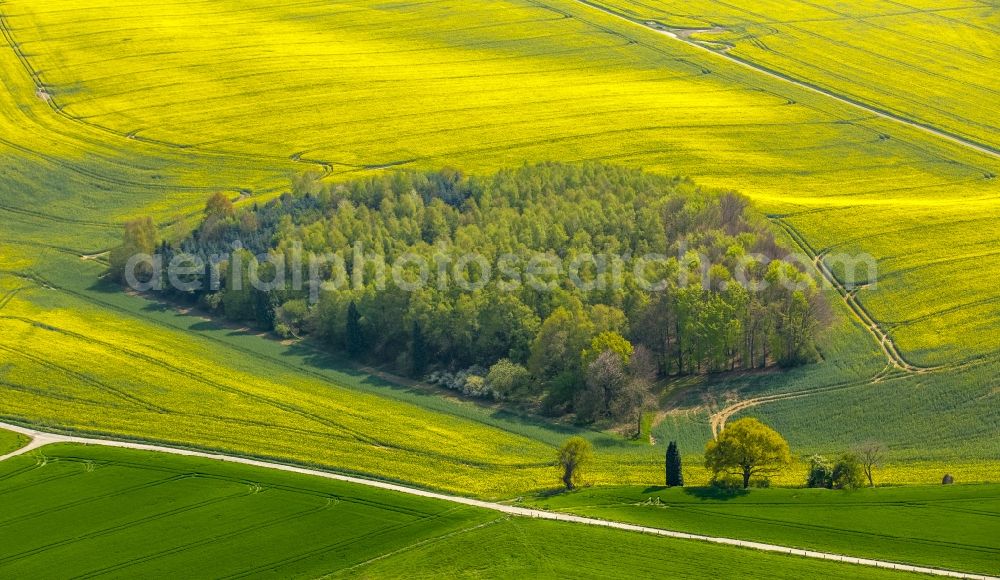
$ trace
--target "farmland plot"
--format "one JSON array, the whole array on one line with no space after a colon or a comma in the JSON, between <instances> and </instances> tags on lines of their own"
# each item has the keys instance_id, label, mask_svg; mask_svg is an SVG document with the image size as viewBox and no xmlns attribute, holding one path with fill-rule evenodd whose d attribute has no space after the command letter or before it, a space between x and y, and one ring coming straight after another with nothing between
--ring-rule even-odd
<instances>
[{"instance_id":1,"label":"farmland plot","mask_svg":"<svg viewBox=\"0 0 1000 580\"><path fill-rule=\"evenodd\" d=\"M9 577L70 578L84 576L143 577L156 576L313 578L333 574L345 577L480 577L488 570L490 576L579 577L607 578L612 576L703 573L761 575L790 578L817 576L840 578L906 578L902 573L684 540L662 538L556 522L510 519L495 512L312 477L213 461L126 450L58 444L0 464L0 574Z\"/></svg>"},{"instance_id":2,"label":"farmland plot","mask_svg":"<svg viewBox=\"0 0 1000 580\"><path fill-rule=\"evenodd\" d=\"M1000 166L996 159L748 70L572 0L408 3L404 4L197 1L136 4L10 0L0 5L0 225L0 415L19 420L305 461L491 497L549 485L554 445L574 429L531 422L314 368L316 356L280 349L255 337L179 317L95 283L104 267L102 253L117 242L124 219L149 213L169 235L189 228L210 192L220 190L247 204L285 191L289 174L312 170L333 181L392 167L433 169L448 165L479 173L528 161L601 159L694 178L708 186L739 189L796 232L813 248L869 252L878 259L883 283L857 291L857 298L914 368L929 367L868 388L887 363L868 330L845 314L824 348L824 363L780 377L739 377L726 382L735 393L798 392L815 394L756 407L803 452L851 443L833 423L820 433L804 412L819 400L870 433L900 444L902 460L996 459L998 393L995 382L1000 323L995 224ZM658 480L661 451L591 434L605 445L595 482ZM663 426L658 438L683 438L694 452L710 434L705 408ZM931 419L943 411L963 423L947 430ZM995 114L982 93L955 91ZM992 32L976 29L979 40L993 39Z\"/></svg>"},{"instance_id":3,"label":"farmland plot","mask_svg":"<svg viewBox=\"0 0 1000 580\"><path fill-rule=\"evenodd\" d=\"M817 85L916 122L939 128L995 149L1000 148L1000 131L994 109L983 104L997 101L1000 91L996 76L993 72L1000 58L996 36L1000 28L1000 9L988 2L932 2L884 0L816 1L807 0L750 2L650 0L608 0L595 3L616 9L638 20L656 20L668 26L691 29L690 38L785 75Z\"/></svg>"}]
</instances>

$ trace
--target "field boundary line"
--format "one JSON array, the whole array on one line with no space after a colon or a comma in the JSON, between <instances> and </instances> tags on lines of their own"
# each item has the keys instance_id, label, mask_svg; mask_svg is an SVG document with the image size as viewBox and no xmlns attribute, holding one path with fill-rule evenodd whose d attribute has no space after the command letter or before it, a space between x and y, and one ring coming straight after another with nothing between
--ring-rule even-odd
<instances>
[{"instance_id":1,"label":"field boundary line","mask_svg":"<svg viewBox=\"0 0 1000 580\"><path fill-rule=\"evenodd\" d=\"M25 447L0 457L0 461L22 455L46 445L60 443L91 445L163 453L221 461L317 477L489 510L519 517L549 520L622 530L678 539L692 540L816 559L944 577L977 580L1000 580L996 577L837 554L792 548L786 546L689 533L548 511L519 507L465 497L445 494L378 480L356 477L333 472L247 458L170 447L104 439L59 435L0 422L0 428L31 437L32 441Z\"/></svg>"},{"instance_id":2,"label":"field boundary line","mask_svg":"<svg viewBox=\"0 0 1000 580\"><path fill-rule=\"evenodd\" d=\"M271 161L286 161L317 166L324 178L333 174L335 166L355 168L355 165L304 158L301 154L295 154L285 157L278 155L257 155L245 152L230 152L219 150L204 149L197 145L181 144L139 136L142 129L134 130L124 133L114 129L66 112L49 91L51 87L44 80L40 71L36 69L16 38L9 24L8 18L2 7L4 1L0 0L0 40L6 43L24 70L35 90L36 96L40 97L56 115L70 122L87 128L101 134L110 135L118 138L142 142L148 145L176 151L191 150L203 155L227 158L239 158L250 162ZM243 195L246 190L234 187L229 190ZM70 133L59 133L68 136Z\"/></svg>"},{"instance_id":3,"label":"field boundary line","mask_svg":"<svg viewBox=\"0 0 1000 580\"><path fill-rule=\"evenodd\" d=\"M495 525L500 522L507 520L502 516L497 518L481 523L464 528L447 532L441 535L428 538L369 559L344 569L336 571L324 576L320 576L320 580L340 576L379 561L431 544L460 535Z\"/></svg>"},{"instance_id":4,"label":"field boundary line","mask_svg":"<svg viewBox=\"0 0 1000 580\"><path fill-rule=\"evenodd\" d=\"M759 405L791 399L847 388L876 384L887 378L893 370L909 375L916 375L940 370L941 367L922 367L908 362L886 329L872 317L858 299L855 292L848 290L836 277L823 260L823 252L817 252L799 231L781 216L767 216L770 221L782 229L799 248L809 256L813 266L831 288L836 291L855 318L874 339L888 363L887 368L867 380L806 390L772 394L736 401L710 415L710 427L714 439L725 427L726 423L734 414Z\"/></svg>"},{"instance_id":5,"label":"field boundary line","mask_svg":"<svg viewBox=\"0 0 1000 580\"><path fill-rule=\"evenodd\" d=\"M587 0L575 0L575 2L653 32L663 35L704 52L708 53L764 75L827 97L867 112L965 147L995 158L1000 158L1000 151L989 145L972 140L920 121L914 120L870 104L865 103L846 95L842 95L805 80L801 80L740 57L721 51L714 50L676 33L668 26L654 19L640 21L624 13L595 1Z\"/></svg>"},{"instance_id":6,"label":"field boundary line","mask_svg":"<svg viewBox=\"0 0 1000 580\"><path fill-rule=\"evenodd\" d=\"M891 365L902 371L909 373L921 373L937 369L934 367L923 367L912 364L906 360L887 331L869 313L856 297L855 293L849 290L840 282L824 261L822 252L817 252L796 228L780 217L771 216L770 220L781 228L812 260L814 266L826 281L835 289L858 320L869 332L873 336Z\"/></svg>"}]
</instances>

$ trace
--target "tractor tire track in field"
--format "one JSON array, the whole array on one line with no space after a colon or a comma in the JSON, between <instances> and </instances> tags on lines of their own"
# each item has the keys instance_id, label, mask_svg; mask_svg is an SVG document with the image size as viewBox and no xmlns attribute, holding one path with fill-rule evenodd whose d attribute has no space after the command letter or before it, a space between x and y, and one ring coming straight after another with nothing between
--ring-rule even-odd
<instances>
[{"instance_id":1,"label":"tractor tire track in field","mask_svg":"<svg viewBox=\"0 0 1000 580\"><path fill-rule=\"evenodd\" d=\"M891 337L880 324L869 314L867 310L856 297L856 290L848 290L838 279L825 263L822 252L817 252L797 229L779 216L770 216L770 220L784 230L789 236L809 257L812 261L814 266L828 284L838 293L855 316L876 340L884 354L893 366L903 371L911 373L922 373L937 369L937 367L923 367L912 364L906 360Z\"/></svg>"},{"instance_id":2,"label":"tractor tire track in field","mask_svg":"<svg viewBox=\"0 0 1000 580\"><path fill-rule=\"evenodd\" d=\"M255 155L250 153L230 152L202 149L197 146L174 143L140 136L139 129L124 133L105 126L91 122L66 112L50 92L40 73L35 69L15 38L2 7L3 2L0 0L0 34L24 69L35 88L36 92L56 115L73 123L88 127L101 133L123 139L145 143L150 145L178 151L190 150L202 154L233 159L242 159L253 163L283 161L319 166L324 177L333 174L333 165L345 165L329 162L302 158L299 154L286 157L262 155ZM242 194L245 190L238 188L232 190ZM214 192L217 188L203 188Z\"/></svg>"},{"instance_id":3,"label":"tractor tire track in field","mask_svg":"<svg viewBox=\"0 0 1000 580\"><path fill-rule=\"evenodd\" d=\"M0 315L0 320L12 320L49 331L54 332L92 344L98 344L108 349L139 360L224 392L245 398L327 427L344 439L351 439L363 444L379 448L396 450L439 459L449 463L457 462L478 468L499 469L547 467L549 463L499 464L461 457L457 457L423 448L412 447L373 436L363 431L348 426L294 404L227 385L143 353L132 350L88 336L55 327L24 317ZM40 358L22 352L17 353L40 364L50 366L134 402L160 414L173 415L179 414L98 382L92 378L47 362ZM303 429L278 425L268 425L276 429L302 433ZM218 419L228 422L235 420L222 417L207 416L213 420ZM179 413L185 416L206 417L198 414ZM16 351L0 345L0 350Z\"/></svg>"},{"instance_id":4,"label":"tractor tire track in field","mask_svg":"<svg viewBox=\"0 0 1000 580\"><path fill-rule=\"evenodd\" d=\"M190 478L187 474L178 474L168 478L117 489L101 494L91 496L37 511L32 512L8 519L0 521L0 527L7 526L34 518L89 504L94 502L117 497L138 491L150 489L163 485ZM74 477L81 473L75 472L69 476Z\"/></svg>"},{"instance_id":5,"label":"tractor tire track in field","mask_svg":"<svg viewBox=\"0 0 1000 580\"><path fill-rule=\"evenodd\" d=\"M70 479L79 475L79 473L69 472L49 476L18 485L0 489L0 496L32 487L55 481L66 479ZM9 478L15 478L22 474L33 471L44 466L44 462L40 461L32 465L23 468L1 478L0 482ZM26 448L22 448L11 454L12 455L26 453Z\"/></svg>"},{"instance_id":6,"label":"tractor tire track in field","mask_svg":"<svg viewBox=\"0 0 1000 580\"><path fill-rule=\"evenodd\" d=\"M181 514L246 496L248 492L240 492L235 494L206 500L197 503L150 515L142 518L77 536L0 558L0 566L52 550L79 542L93 539L112 534L161 519Z\"/></svg>"},{"instance_id":7,"label":"tractor tire track in field","mask_svg":"<svg viewBox=\"0 0 1000 580\"><path fill-rule=\"evenodd\" d=\"M772 78L824 96L867 112L976 151L994 158L1000 158L1000 150L923 122L900 115L874 105L870 105L845 95L838 94L808 81L801 80L726 52L717 51L685 38L671 30L668 26L656 20L640 21L625 13L595 1L589 0L574 0L578 3L632 24L663 35L710 54Z\"/></svg>"},{"instance_id":8,"label":"tractor tire track in field","mask_svg":"<svg viewBox=\"0 0 1000 580\"><path fill-rule=\"evenodd\" d=\"M2 295L0 295L0 310L3 310L13 299L17 294L23 290L30 288L30 286L22 286L20 287L16 287Z\"/></svg>"},{"instance_id":9,"label":"tractor tire track in field","mask_svg":"<svg viewBox=\"0 0 1000 580\"><path fill-rule=\"evenodd\" d=\"M913 537L903 537L889 534L858 530L847 530L819 524L812 524L801 522L794 522L758 516L753 516L734 513L720 513L719 511L686 505L671 505L671 509L678 509L696 514L770 525L776 524L786 528L792 528L804 531L806 535L817 532L834 533L841 535L853 536L862 541L874 538L895 541L902 541L925 546L944 547L983 553L1000 555L1000 549L988 546L936 540Z\"/></svg>"},{"instance_id":10,"label":"tractor tire track in field","mask_svg":"<svg viewBox=\"0 0 1000 580\"><path fill-rule=\"evenodd\" d=\"M284 403L266 396L252 393L214 381L189 370L181 368L146 354L137 352L126 348L64 329L59 329L31 319L13 316L0 316L0 319L13 320L32 326L61 334L89 343L97 343L113 352L117 352L190 379L221 391L246 398L261 404L273 407L304 419L311 420L336 431L341 431L363 443L382 447L386 446L374 439L345 427L335 422L304 410L295 405ZM123 396L125 394L106 385L96 384L94 379L50 363L46 363L51 366L105 390L110 390ZM19 354L41 364L46 364L42 359L23 353ZM151 407L161 413L171 414L172 412L159 407ZM0 344L0 350L16 351Z\"/></svg>"},{"instance_id":11,"label":"tractor tire track in field","mask_svg":"<svg viewBox=\"0 0 1000 580\"><path fill-rule=\"evenodd\" d=\"M171 192L213 192L220 189L208 186L197 186L175 185L134 181L110 176L104 173L85 168L17 144L6 139L0 138L0 144L19 152L29 157L33 157L40 160L99 183L111 184L125 188L133 188ZM233 188L229 190L242 194L242 189Z\"/></svg>"},{"instance_id":12,"label":"tractor tire track in field","mask_svg":"<svg viewBox=\"0 0 1000 580\"><path fill-rule=\"evenodd\" d=\"M384 554L369 559L342 570L335 572L339 574L349 573L385 559L426 546L498 524L510 520L506 517L499 517L492 520L461 529L452 531L436 536L424 539L414 543Z\"/></svg>"},{"instance_id":13,"label":"tractor tire track in field","mask_svg":"<svg viewBox=\"0 0 1000 580\"><path fill-rule=\"evenodd\" d=\"M57 285L34 273L26 274L21 272L0 270L0 273L7 273L28 280L45 288L63 292L83 301L98 307L115 311L173 331L186 329L158 319L142 317L137 313L115 304L97 299L88 294ZM360 390L339 384L329 376L319 371L249 349L207 334L198 333L199 338L253 357L264 357L271 363L299 374L305 374L325 383L334 385L338 388L347 391L356 392ZM446 410L435 411L462 420L473 420L478 423L492 427L523 438L523 434L499 423L486 422ZM360 368L359 371L392 384L416 388L418 384L384 372L379 376L373 375L369 369ZM547 463L509 464L500 465L463 461L462 462L479 467L524 468L549 466ZM413 449L391 444L381 444L376 442L375 446L385 447L427 455L427 449ZM362 432L350 432L352 438L365 437ZM414 404L404 399L392 398L393 400L410 405ZM433 454L445 458L449 457L441 454Z\"/></svg>"},{"instance_id":14,"label":"tractor tire track in field","mask_svg":"<svg viewBox=\"0 0 1000 580\"><path fill-rule=\"evenodd\" d=\"M856 291L848 290L825 264L822 253L816 251L797 230L780 216L768 216L771 221L783 229L809 258L826 283L836 290L854 316L873 337L890 365L870 379L799 391L756 397L735 402L710 416L710 427L714 438L725 428L726 422L737 413L759 405L802 397L837 390L878 383L890 376L893 372L906 376L940 370L944 367L922 367L911 364L903 356L889 334L880 323L874 320L856 297Z\"/></svg>"},{"instance_id":15,"label":"tractor tire track in field","mask_svg":"<svg viewBox=\"0 0 1000 580\"><path fill-rule=\"evenodd\" d=\"M117 228L121 227L121 223L106 222L73 218L58 216L14 206L0 202L0 210L32 217L49 221L54 221L60 223L77 225L90 226L101 228Z\"/></svg>"},{"instance_id":16,"label":"tractor tire track in field","mask_svg":"<svg viewBox=\"0 0 1000 580\"><path fill-rule=\"evenodd\" d=\"M919 67L886 54L877 54L866 48L853 45L849 42L820 34L792 23L784 23L786 27L801 34L844 48L861 52L880 59L890 61L893 67L907 70L949 82L956 82L959 80L928 69ZM894 97L903 101L920 106L926 107L935 112L958 122L972 125L988 131L997 131L995 127L960 116L944 108L937 107L925 100L911 98L906 94L896 93ZM747 9L723 2L716 2L720 5L743 12L759 20L767 20L766 16ZM818 68L812 63L787 53L780 55L792 62L809 67ZM844 82L852 83L855 79L828 69L820 69L827 74ZM996 95L998 91L989 86L976 85L977 89ZM689 34L679 31L675 33L680 39L690 42ZM880 26L865 18L865 24L888 31L888 29ZM756 64L761 68L784 77L790 76ZM864 105L861 100L848 96L839 94L836 96L846 98ZM764 50L777 54L761 42L759 46ZM777 30L769 27L771 34L778 34ZM739 57L726 54L736 60L744 60ZM802 1L806 5L817 6L808 2ZM993 148L992 146L979 144L984 147ZM933 126L935 130L944 131ZM757 43L755 38L752 42Z\"/></svg>"},{"instance_id":17,"label":"tractor tire track in field","mask_svg":"<svg viewBox=\"0 0 1000 580\"><path fill-rule=\"evenodd\" d=\"M260 493L268 489L272 489L334 500L339 503L348 503L375 508L381 511L386 511L421 518L431 517L435 513L374 500L340 495L317 491L309 488L284 484L267 484L266 487L254 482L249 483L257 490L253 493ZM232 476L227 476L199 471L180 470L161 465L153 466L139 462L116 459L112 461L100 462L101 467L124 467L148 471L157 471L173 475L180 479L194 478L209 479L242 485L246 485L248 481L244 478ZM91 460L77 457L71 457L61 452L57 461L73 461L83 463L91 462Z\"/></svg>"},{"instance_id":18,"label":"tractor tire track in field","mask_svg":"<svg viewBox=\"0 0 1000 580\"><path fill-rule=\"evenodd\" d=\"M4 244L18 246L23 246L33 248L40 248L48 250L52 250L76 257L82 257L83 252L79 250L63 246L54 245L46 243L24 240L0 239L0 244ZM14 271L5 270L0 272L17 276L20 275Z\"/></svg>"},{"instance_id":19,"label":"tractor tire track in field","mask_svg":"<svg viewBox=\"0 0 1000 580\"><path fill-rule=\"evenodd\" d=\"M0 379L0 387L7 390L16 391L51 400L56 400L76 404L92 406L101 411L106 411L109 404L105 401L99 401L52 391Z\"/></svg>"},{"instance_id":20,"label":"tractor tire track in field","mask_svg":"<svg viewBox=\"0 0 1000 580\"><path fill-rule=\"evenodd\" d=\"M727 421L735 414L750 408L764 404L806 397L813 395L877 384L885 380L903 378L909 375L900 374L892 375L894 368L890 365L870 379L851 381L815 388L755 397L735 402L710 415L710 426L713 437L717 437L720 432L724 429Z\"/></svg>"},{"instance_id":21,"label":"tractor tire track in field","mask_svg":"<svg viewBox=\"0 0 1000 580\"><path fill-rule=\"evenodd\" d=\"M137 564L141 564L202 547L211 544L235 538L243 535L262 531L274 526L304 518L330 509L336 503L331 500L322 505L292 513L233 530L219 535L198 540L131 560L89 572L77 578L90 578L101 576L127 568Z\"/></svg>"},{"instance_id":22,"label":"tractor tire track in field","mask_svg":"<svg viewBox=\"0 0 1000 580\"><path fill-rule=\"evenodd\" d=\"M33 363L65 374L133 405L157 413L169 413L166 409L99 381L90 376L62 366L37 356L29 354L22 349L15 349L0 344L0 351L5 351L15 356L19 356L27 359ZM0 319L7 319L25 321L17 317L0 316ZM45 324L39 327L48 328Z\"/></svg>"},{"instance_id":23,"label":"tractor tire track in field","mask_svg":"<svg viewBox=\"0 0 1000 580\"><path fill-rule=\"evenodd\" d=\"M438 518L458 508L454 508L438 514L425 515L416 519L379 528L362 535L324 545L309 551L264 564L226 576L221 577L220 580L226 580L259 576L264 572L272 570L337 550L362 542L371 540L390 533L398 531L420 524L425 524Z\"/></svg>"},{"instance_id":24,"label":"tractor tire track in field","mask_svg":"<svg viewBox=\"0 0 1000 580\"><path fill-rule=\"evenodd\" d=\"M944 577L980 580L1000 580L990 576L821 552L771 544L695 534L556 512L532 509L440 493L378 480L355 477L327 471L317 470L241 457L221 455L191 450L102 439L92 439L51 434L0 422L0 428L29 436L34 439L28 446L0 458L1 461L23 454L49 443L65 443L120 448L163 453L221 461L317 477L399 493L499 512L513 516L555 521L641 533L670 538L690 540L844 563ZM149 555L138 560L112 566L92 573L87 576L118 570L133 564L184 551L212 542L267 528L309 514L300 513L259 523L209 539L197 541ZM329 506L321 506L320 511Z\"/></svg>"}]
</instances>

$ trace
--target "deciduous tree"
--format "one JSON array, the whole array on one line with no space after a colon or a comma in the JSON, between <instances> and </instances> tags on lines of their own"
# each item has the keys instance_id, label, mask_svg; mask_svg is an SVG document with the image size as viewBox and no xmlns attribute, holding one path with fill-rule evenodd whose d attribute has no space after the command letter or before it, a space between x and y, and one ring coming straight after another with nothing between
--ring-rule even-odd
<instances>
[{"instance_id":1,"label":"deciduous tree","mask_svg":"<svg viewBox=\"0 0 1000 580\"><path fill-rule=\"evenodd\" d=\"M592 422L609 417L611 402L627 387L628 379L625 368L620 356L610 350L606 350L587 366L584 389L577 395L574 407L580 420Z\"/></svg>"},{"instance_id":2,"label":"deciduous tree","mask_svg":"<svg viewBox=\"0 0 1000 580\"><path fill-rule=\"evenodd\" d=\"M356 304L353 300L348 307L345 336L346 348L347 352L353 357L357 357L363 354L365 349L365 345L364 336L361 324L361 316Z\"/></svg>"},{"instance_id":3,"label":"deciduous tree","mask_svg":"<svg viewBox=\"0 0 1000 580\"><path fill-rule=\"evenodd\" d=\"M718 437L707 444L705 452L705 465L717 476L724 473L741 476L744 489L748 488L752 477L756 476L777 474L791 462L788 443L780 434L754 418L744 418L728 424Z\"/></svg>"},{"instance_id":4,"label":"deciduous tree","mask_svg":"<svg viewBox=\"0 0 1000 580\"><path fill-rule=\"evenodd\" d=\"M881 467L885 453L885 446L876 441L867 441L856 448L856 454L859 458L870 487L875 487L873 475L875 468Z\"/></svg>"},{"instance_id":5,"label":"deciduous tree","mask_svg":"<svg viewBox=\"0 0 1000 580\"><path fill-rule=\"evenodd\" d=\"M591 443L578 435L567 440L560 449L558 455L558 460L562 473L561 480L567 490L573 490L581 484L583 472L592 460L593 456L593 451Z\"/></svg>"},{"instance_id":6,"label":"deciduous tree","mask_svg":"<svg viewBox=\"0 0 1000 580\"><path fill-rule=\"evenodd\" d=\"M517 399L527 394L531 385L530 373L522 366L507 359L502 359L490 368L486 378L487 387L500 399Z\"/></svg>"},{"instance_id":7,"label":"deciduous tree","mask_svg":"<svg viewBox=\"0 0 1000 580\"><path fill-rule=\"evenodd\" d=\"M584 368L586 368L600 356L603 352L611 352L619 357L623 366L628 364L633 354L634 350L633 345L618 332L610 331L606 331L600 333L592 339L588 348L581 353Z\"/></svg>"},{"instance_id":8,"label":"deciduous tree","mask_svg":"<svg viewBox=\"0 0 1000 580\"><path fill-rule=\"evenodd\" d=\"M813 455L809 461L809 471L807 479L807 486L810 488L828 488L832 487L832 474L833 468L825 457L818 455Z\"/></svg>"},{"instance_id":9,"label":"deciduous tree","mask_svg":"<svg viewBox=\"0 0 1000 580\"><path fill-rule=\"evenodd\" d=\"M854 489L863 486L865 477L862 464L858 456L853 453L847 453L842 455L834 466L831 476L831 483L833 488L838 489Z\"/></svg>"},{"instance_id":10,"label":"deciduous tree","mask_svg":"<svg viewBox=\"0 0 1000 580\"><path fill-rule=\"evenodd\" d=\"M151 255L155 252L158 234L156 226L150 216L126 222L123 237L122 244L111 251L110 258L110 273L113 279L125 283L125 269L129 260L138 255ZM136 269L134 273L138 281L145 282L154 274L151 263L136 264Z\"/></svg>"},{"instance_id":11,"label":"deciduous tree","mask_svg":"<svg viewBox=\"0 0 1000 580\"><path fill-rule=\"evenodd\" d=\"M211 217L219 219L223 219L231 217L235 214L235 210L233 204L226 195L220 192L215 192L207 201L204 213L207 217Z\"/></svg>"}]
</instances>

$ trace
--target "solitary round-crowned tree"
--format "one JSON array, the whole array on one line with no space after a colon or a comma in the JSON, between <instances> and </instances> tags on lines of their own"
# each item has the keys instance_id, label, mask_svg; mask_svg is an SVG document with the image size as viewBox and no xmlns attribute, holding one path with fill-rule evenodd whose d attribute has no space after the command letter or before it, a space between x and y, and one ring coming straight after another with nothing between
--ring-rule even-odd
<instances>
[{"instance_id":1,"label":"solitary round-crowned tree","mask_svg":"<svg viewBox=\"0 0 1000 580\"><path fill-rule=\"evenodd\" d=\"M580 484L583 470L591 461L593 455L591 443L578 435L567 440L559 450L559 463L563 473L562 478L563 483L568 490L573 490Z\"/></svg>"},{"instance_id":2,"label":"solitary round-crowned tree","mask_svg":"<svg viewBox=\"0 0 1000 580\"><path fill-rule=\"evenodd\" d=\"M707 444L705 452L705 465L717 476L721 473L742 476L744 490L748 488L751 477L755 476L776 474L791 462L788 443L775 431L754 418L745 418L731 423L713 440Z\"/></svg>"}]
</instances>

